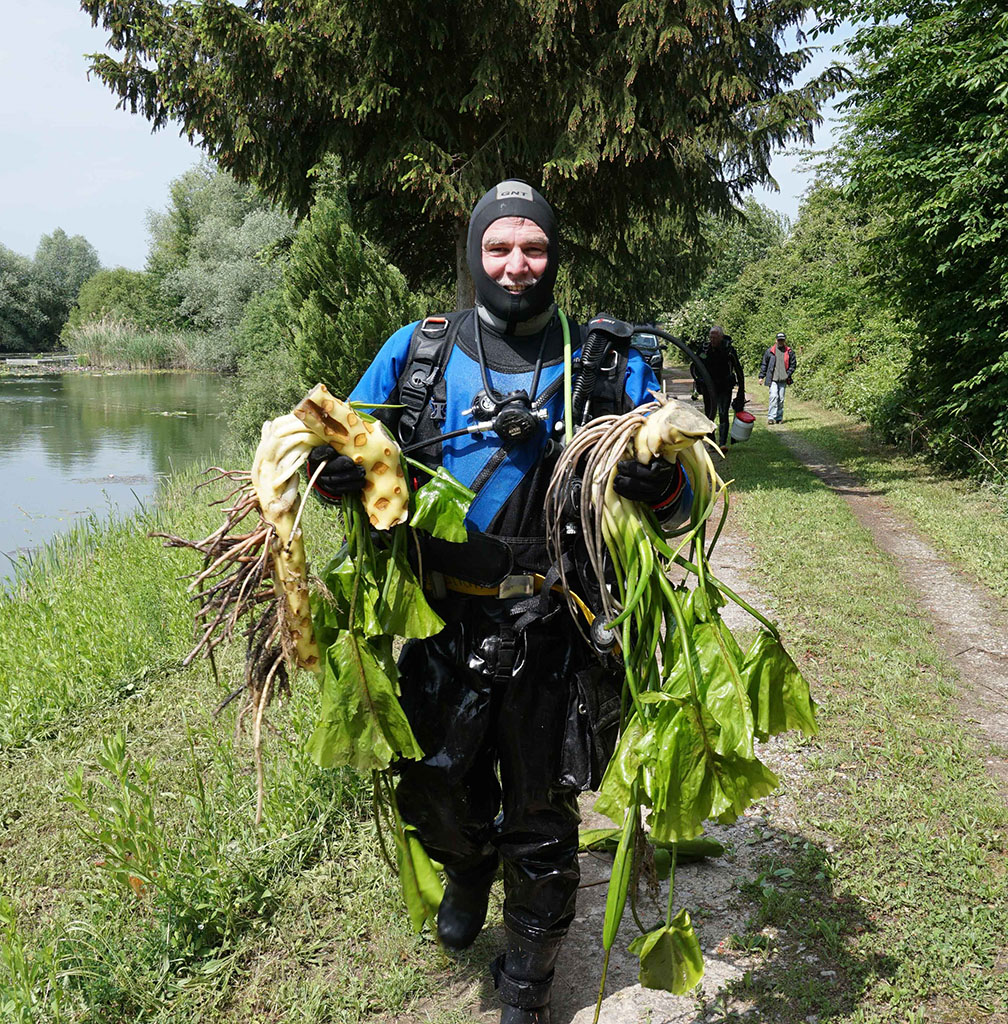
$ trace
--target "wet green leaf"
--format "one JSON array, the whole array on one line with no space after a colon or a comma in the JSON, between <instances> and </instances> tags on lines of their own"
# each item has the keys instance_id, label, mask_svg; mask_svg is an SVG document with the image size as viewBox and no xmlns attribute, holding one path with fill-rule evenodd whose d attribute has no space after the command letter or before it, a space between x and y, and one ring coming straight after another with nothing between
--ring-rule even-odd
<instances>
[{"instance_id":1,"label":"wet green leaf","mask_svg":"<svg viewBox=\"0 0 1008 1024\"><path fill-rule=\"evenodd\" d=\"M653 853L656 878L660 881L664 881L668 879L671 872L672 858L670 849L664 848L656 848Z\"/></svg>"},{"instance_id":2,"label":"wet green leaf","mask_svg":"<svg viewBox=\"0 0 1008 1024\"><path fill-rule=\"evenodd\" d=\"M397 828L394 834L400 883L409 918L415 931L419 933L427 920L434 921L444 893L441 880L435 867L413 828L407 826L401 830Z\"/></svg>"},{"instance_id":3,"label":"wet green leaf","mask_svg":"<svg viewBox=\"0 0 1008 1024\"><path fill-rule=\"evenodd\" d=\"M634 804L627 812L618 846L615 855L607 895L603 927L603 949L610 950L613 944L624 912L627 895L633 871L633 859L634 841L638 820L637 808Z\"/></svg>"},{"instance_id":4,"label":"wet green leaf","mask_svg":"<svg viewBox=\"0 0 1008 1024\"><path fill-rule=\"evenodd\" d=\"M777 788L779 781L773 772L756 758L749 759L733 754L711 757L710 768L712 776L712 798L710 812L719 822L727 824L734 821L756 800L771 793Z\"/></svg>"},{"instance_id":5,"label":"wet green leaf","mask_svg":"<svg viewBox=\"0 0 1008 1024\"><path fill-rule=\"evenodd\" d=\"M711 800L710 780L708 776L708 745L702 732L697 726L696 708L669 704L663 707L655 726L656 742L656 759L647 764L643 773L645 787L650 796L652 811L648 819L652 835L659 841L673 842L694 838L702 833L702 822L709 812ZM716 731L716 723L709 721L712 731Z\"/></svg>"},{"instance_id":6,"label":"wet green leaf","mask_svg":"<svg viewBox=\"0 0 1008 1024\"><path fill-rule=\"evenodd\" d=\"M642 758L648 747L640 720L635 715L628 723L621 736L604 774L594 809L614 821L623 822L625 809L629 806L633 784L637 778Z\"/></svg>"},{"instance_id":7,"label":"wet green leaf","mask_svg":"<svg viewBox=\"0 0 1008 1024\"><path fill-rule=\"evenodd\" d=\"M709 583L705 587L701 587L698 583L690 594L688 605L691 614L689 618L702 622L712 622L717 616L718 610L726 604L726 600L718 589Z\"/></svg>"},{"instance_id":8,"label":"wet green leaf","mask_svg":"<svg viewBox=\"0 0 1008 1024\"><path fill-rule=\"evenodd\" d=\"M728 630L718 620L711 622L699 622L692 631L692 638L697 654L704 685L701 695L702 701L720 727L716 748L718 753L735 753L743 757L753 757L754 726L751 707L740 665L742 658L741 651Z\"/></svg>"},{"instance_id":9,"label":"wet green leaf","mask_svg":"<svg viewBox=\"0 0 1008 1024\"><path fill-rule=\"evenodd\" d=\"M423 530L440 539L451 542L461 543L466 541L465 517L476 494L457 481L444 467L439 467L431 479L415 491L413 497L413 509L409 523L416 529Z\"/></svg>"},{"instance_id":10,"label":"wet green leaf","mask_svg":"<svg viewBox=\"0 0 1008 1024\"><path fill-rule=\"evenodd\" d=\"M639 975L640 984L645 988L660 989L678 995L685 995L699 983L704 973L703 957L687 911L682 908L668 927L662 927L639 937L630 944L629 951L639 956L641 965Z\"/></svg>"},{"instance_id":11,"label":"wet green leaf","mask_svg":"<svg viewBox=\"0 0 1008 1024\"><path fill-rule=\"evenodd\" d=\"M748 681L748 695L753 711L756 735L761 741L790 729L797 729L806 735L815 735L818 729L815 719L815 704L810 697L808 685L801 673L778 639L765 630L760 633L747 653L742 666L743 677Z\"/></svg>"},{"instance_id":12,"label":"wet green leaf","mask_svg":"<svg viewBox=\"0 0 1008 1024\"><path fill-rule=\"evenodd\" d=\"M423 756L397 698L398 688L389 640L385 637L374 646L358 633L344 630L328 649L323 660L322 695L320 721L308 742L309 753L320 767L351 766L363 771L386 768L391 761L399 757L418 759Z\"/></svg>"},{"instance_id":13,"label":"wet green leaf","mask_svg":"<svg viewBox=\"0 0 1008 1024\"><path fill-rule=\"evenodd\" d=\"M444 628L444 622L431 608L404 554L393 556L391 550L379 554L380 572L384 578L383 591L386 599L378 609L382 633L407 638L425 638L439 633Z\"/></svg>"},{"instance_id":14,"label":"wet green leaf","mask_svg":"<svg viewBox=\"0 0 1008 1024\"><path fill-rule=\"evenodd\" d=\"M331 598L315 605L323 617L321 624L323 628L334 628L341 631L355 629L367 636L376 636L383 632L378 613L380 593L374 578L366 566L361 567L356 597L354 621L350 622L350 609L355 579L358 573L357 563L348 554L345 547L324 569L321 578Z\"/></svg>"}]
</instances>

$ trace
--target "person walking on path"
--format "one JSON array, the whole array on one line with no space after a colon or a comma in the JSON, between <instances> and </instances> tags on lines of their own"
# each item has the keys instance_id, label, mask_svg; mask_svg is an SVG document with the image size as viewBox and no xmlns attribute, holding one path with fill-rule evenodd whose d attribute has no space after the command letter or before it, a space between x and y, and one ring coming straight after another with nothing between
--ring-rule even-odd
<instances>
[{"instance_id":1,"label":"person walking on path","mask_svg":"<svg viewBox=\"0 0 1008 1024\"><path fill-rule=\"evenodd\" d=\"M744 409L745 401L744 377L740 361L730 336L725 334L722 326L715 325L710 328L707 342L700 354L709 372L715 388L714 403L717 409L719 443L722 448L727 444L730 425L729 407L736 412ZM732 402L732 391L737 388L736 398Z\"/></svg>"},{"instance_id":2,"label":"person walking on path","mask_svg":"<svg viewBox=\"0 0 1008 1024\"><path fill-rule=\"evenodd\" d=\"M502 1005L500 1024L548 1024L552 980L560 945L573 919L579 881L577 792L597 782L588 737L579 723L586 717L581 688L591 686L601 705L608 693L618 709L622 668L611 679L554 590L545 534L545 497L565 416L565 324L552 295L559 264L559 236L552 207L524 181L507 180L492 188L474 207L468 231L467 262L475 284L476 307L404 326L390 337L350 396L373 412L432 474L441 465L477 493L467 516L468 538L464 543L431 542L421 554L432 605L446 624L441 634L406 644L399 663L403 707L426 757L401 764L397 798L404 821L415 828L428 854L444 866L448 884L436 919L439 941L453 952L470 946L484 924L492 880L503 863L505 950L491 967ZM649 401L659 382L622 329L593 357L598 365L590 391L593 414L621 413ZM692 495L680 462L619 462L613 488L620 496L652 506L661 522L683 515ZM325 462L316 489L331 500L363 488L363 472L349 459L321 445L308 457L309 472ZM589 329L573 325L573 357L580 357ZM597 316L594 329L629 326ZM466 427L478 418L488 421L478 432Z\"/></svg>"},{"instance_id":3,"label":"person walking on path","mask_svg":"<svg viewBox=\"0 0 1008 1024\"><path fill-rule=\"evenodd\" d=\"M784 398L786 386L791 383L796 364L796 355L793 348L787 345L785 333L781 332L777 334L775 344L767 349L763 357L759 374L760 382L769 386L768 425L778 424L783 421Z\"/></svg>"}]
</instances>

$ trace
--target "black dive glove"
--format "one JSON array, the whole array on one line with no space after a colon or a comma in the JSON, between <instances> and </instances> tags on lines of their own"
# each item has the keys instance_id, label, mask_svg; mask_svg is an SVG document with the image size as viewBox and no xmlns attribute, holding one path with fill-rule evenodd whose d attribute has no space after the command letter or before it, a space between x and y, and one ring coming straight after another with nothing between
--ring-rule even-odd
<instances>
[{"instance_id":1,"label":"black dive glove","mask_svg":"<svg viewBox=\"0 0 1008 1024\"><path fill-rule=\"evenodd\" d=\"M335 502L347 495L357 493L363 489L365 480L365 471L348 456L339 454L330 445L319 445L312 449L307 458L307 473L310 480L321 463L326 462L325 467L317 478L314 488L324 500Z\"/></svg>"},{"instance_id":2,"label":"black dive glove","mask_svg":"<svg viewBox=\"0 0 1008 1024\"><path fill-rule=\"evenodd\" d=\"M740 393L736 397L732 404L732 409L736 412L743 411L746 403L746 399L744 394Z\"/></svg>"},{"instance_id":3,"label":"black dive glove","mask_svg":"<svg viewBox=\"0 0 1008 1024\"><path fill-rule=\"evenodd\" d=\"M646 465L642 464L635 459L622 460L617 464L616 475L613 481L613 489L622 497L654 506L661 504L680 486L680 472L678 463L671 463L662 458L656 458Z\"/></svg>"}]
</instances>

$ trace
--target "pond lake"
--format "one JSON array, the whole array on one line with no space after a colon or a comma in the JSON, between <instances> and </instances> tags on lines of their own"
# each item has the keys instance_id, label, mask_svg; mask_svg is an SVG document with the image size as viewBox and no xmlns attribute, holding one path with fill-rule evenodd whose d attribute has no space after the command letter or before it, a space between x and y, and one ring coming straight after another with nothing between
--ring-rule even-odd
<instances>
[{"instance_id":1,"label":"pond lake","mask_svg":"<svg viewBox=\"0 0 1008 1024\"><path fill-rule=\"evenodd\" d=\"M119 518L150 502L162 477L190 464L211 465L226 431L220 396L226 383L217 375L77 372L0 377L0 553L0 583L12 576L14 561L91 515L103 522L113 515Z\"/></svg>"}]
</instances>

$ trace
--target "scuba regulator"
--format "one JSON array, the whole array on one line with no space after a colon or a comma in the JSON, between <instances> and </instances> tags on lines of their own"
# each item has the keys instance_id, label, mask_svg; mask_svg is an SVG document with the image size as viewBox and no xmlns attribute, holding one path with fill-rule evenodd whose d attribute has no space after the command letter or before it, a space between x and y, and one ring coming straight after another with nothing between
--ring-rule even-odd
<instances>
[{"instance_id":1,"label":"scuba regulator","mask_svg":"<svg viewBox=\"0 0 1008 1024\"><path fill-rule=\"evenodd\" d=\"M472 407L464 412L478 421L469 431L473 433L495 432L505 446L521 444L531 439L538 432L540 425L548 416L548 409L535 410L529 394L524 390L516 390L501 394L483 389L475 396Z\"/></svg>"}]
</instances>

